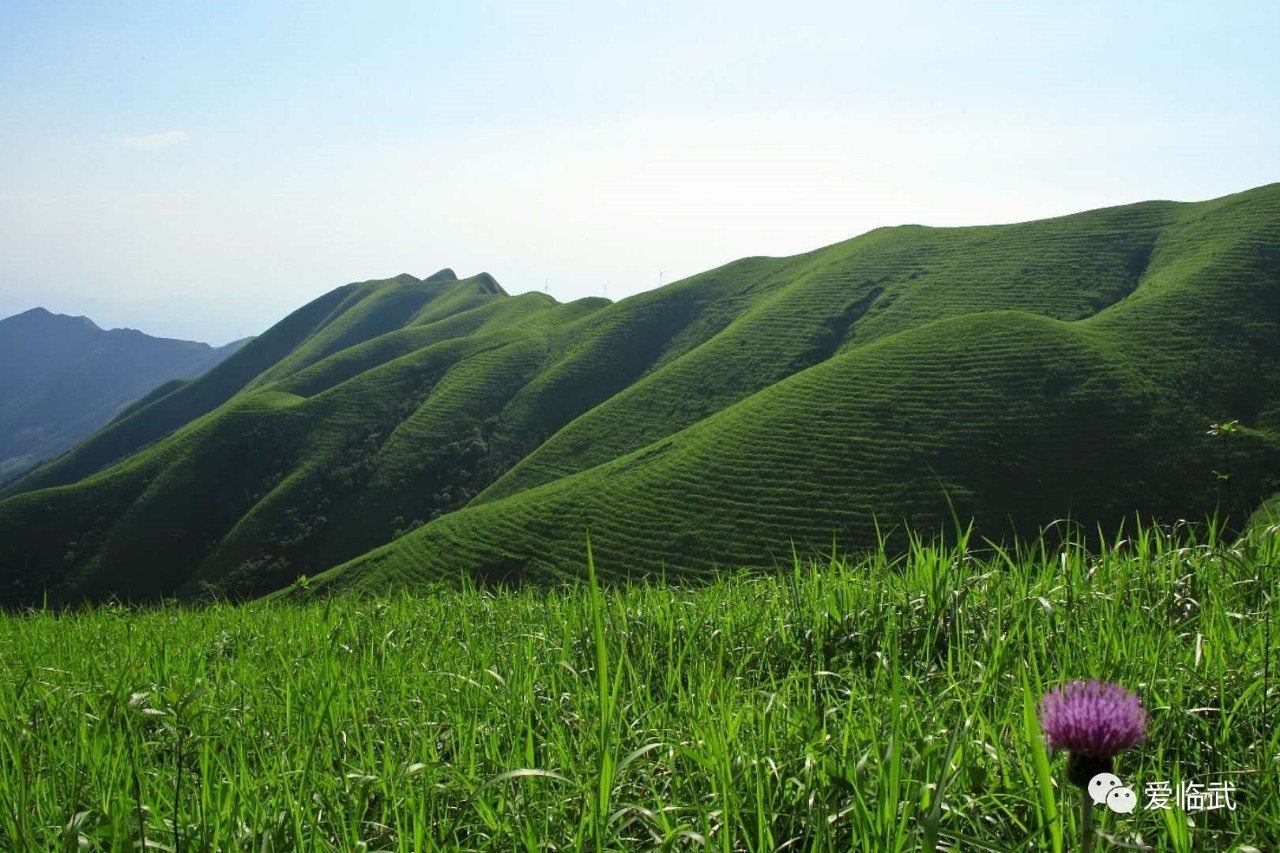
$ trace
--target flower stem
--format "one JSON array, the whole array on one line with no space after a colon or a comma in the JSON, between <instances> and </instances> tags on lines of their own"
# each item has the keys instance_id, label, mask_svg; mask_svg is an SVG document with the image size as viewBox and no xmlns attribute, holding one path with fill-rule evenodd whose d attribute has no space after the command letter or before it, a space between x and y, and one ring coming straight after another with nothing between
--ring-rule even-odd
<instances>
[{"instance_id":1,"label":"flower stem","mask_svg":"<svg viewBox=\"0 0 1280 853\"><path fill-rule=\"evenodd\" d=\"M1095 833L1094 822L1093 804L1087 791L1082 791L1081 802L1081 847L1082 853L1089 853L1093 850Z\"/></svg>"}]
</instances>

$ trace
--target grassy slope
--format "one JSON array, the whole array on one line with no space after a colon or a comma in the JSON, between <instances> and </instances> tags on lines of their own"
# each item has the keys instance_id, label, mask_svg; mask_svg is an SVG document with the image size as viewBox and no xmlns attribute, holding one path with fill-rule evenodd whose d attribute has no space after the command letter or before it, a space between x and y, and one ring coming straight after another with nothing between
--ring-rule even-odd
<instances>
[{"instance_id":1,"label":"grassy slope","mask_svg":"<svg viewBox=\"0 0 1280 853\"><path fill-rule=\"evenodd\" d=\"M874 512L889 525L905 518L927 526L947 516L944 488L961 513L977 513L991 532L1071 514L1111 522L1124 512L1199 513L1214 506L1219 447L1203 434L1208 421L1238 418L1249 428L1234 443L1237 504L1257 496L1278 473L1274 436L1280 431L1277 350L1280 185L1205 204L1149 203L1018 225L962 229L894 228L789 259L750 258L612 305L594 299L561 306L539 293L510 298L488 277L350 284L297 312L209 375L151 403L16 485L23 493L0 504L0 567L26 580L18 598L70 577L70 595L194 593L203 582L248 595L353 558L413 527L421 528L338 575L361 586L463 572L489 578L573 570L582 531L591 523L611 570L702 572L714 562L766 562L794 537L806 544L867 542Z\"/></svg>"},{"instance_id":2,"label":"grassy slope","mask_svg":"<svg viewBox=\"0 0 1280 853\"><path fill-rule=\"evenodd\" d=\"M993 536L1069 515L1087 523L1112 523L1134 511L1173 518L1210 512L1221 497L1214 481L1222 461L1204 430L1211 420L1240 419L1248 428L1231 446L1236 513L1275 485L1280 466L1280 186L1209 203L1140 205L1023 226L933 232L912 228L897 242L881 231L865 253L856 242L832 248L864 263L883 242L896 242L892 268L878 267L890 305L877 311L877 300L845 333L836 355L673 435L661 437L683 422L678 408L662 409L660 425L641 413L659 400L680 399L674 388L646 393L701 355L696 350L574 422L467 508L333 573L333 579L368 587L466 571L488 579L577 570L576 544L590 525L604 564L624 573L704 571L715 562L756 564L785 556L791 538L807 547L872 541L875 521L933 526L949 518L948 496L962 517L975 516ZM826 277L797 278L795 300L811 307L840 282L868 275L827 259ZM687 368L705 380L735 373L731 357ZM981 311L988 306L1028 305L1041 292L1043 313ZM929 303L948 319L920 324ZM777 335L780 360L796 336ZM866 299L864 291L844 289L847 299ZM918 285L894 283L893 272Z\"/></svg>"},{"instance_id":3,"label":"grassy slope","mask_svg":"<svg viewBox=\"0 0 1280 853\"><path fill-rule=\"evenodd\" d=\"M1061 319L1081 319L1117 301L1135 288L1160 227L1170 220L1172 205L1145 204L1023 225L962 229L932 229L915 226L880 230L841 244L768 266L767 292L715 337L665 365L570 426L485 493L485 498L504 496L630 452L837 353L937 319L997 309L1023 310Z\"/></svg>"}]
</instances>

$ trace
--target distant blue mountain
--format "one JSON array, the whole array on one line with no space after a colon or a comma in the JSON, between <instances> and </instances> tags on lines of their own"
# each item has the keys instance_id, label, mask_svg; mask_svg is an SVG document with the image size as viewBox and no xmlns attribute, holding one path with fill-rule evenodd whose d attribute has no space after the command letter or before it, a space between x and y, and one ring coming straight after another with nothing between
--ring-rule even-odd
<instances>
[{"instance_id":1,"label":"distant blue mountain","mask_svg":"<svg viewBox=\"0 0 1280 853\"><path fill-rule=\"evenodd\" d=\"M162 385L198 377L240 348L246 340L216 348L204 343L153 337L132 329L103 330L88 318L55 314L39 307L0 321L0 482L64 451L109 422L132 403Z\"/></svg>"}]
</instances>

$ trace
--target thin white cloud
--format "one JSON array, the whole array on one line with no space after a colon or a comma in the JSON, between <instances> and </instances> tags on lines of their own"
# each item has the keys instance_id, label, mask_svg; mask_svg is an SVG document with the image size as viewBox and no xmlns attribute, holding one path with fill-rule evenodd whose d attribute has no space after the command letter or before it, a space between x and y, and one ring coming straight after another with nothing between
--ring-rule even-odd
<instances>
[{"instance_id":1,"label":"thin white cloud","mask_svg":"<svg viewBox=\"0 0 1280 853\"><path fill-rule=\"evenodd\" d=\"M172 147L189 141L191 135L184 131L169 131L167 132L132 135L123 138L122 143L126 148L141 151L156 151Z\"/></svg>"}]
</instances>

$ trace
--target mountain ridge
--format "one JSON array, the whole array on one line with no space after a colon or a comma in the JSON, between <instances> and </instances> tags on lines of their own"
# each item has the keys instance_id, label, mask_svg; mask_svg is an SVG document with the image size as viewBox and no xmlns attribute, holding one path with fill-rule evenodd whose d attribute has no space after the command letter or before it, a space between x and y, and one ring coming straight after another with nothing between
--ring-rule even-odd
<instances>
[{"instance_id":1,"label":"mountain ridge","mask_svg":"<svg viewBox=\"0 0 1280 853\"><path fill-rule=\"evenodd\" d=\"M988 535L1024 534L1064 516L1109 528L1138 515L1172 519L1223 510L1242 517L1280 486L1280 183L1206 202L1144 202L1026 223L960 228L890 227L788 258L751 257L614 303L594 298L561 304L542 293L510 295L489 276L400 278L344 286L302 307L218 369L152 402L0 493L0 583L15 602L52 588L56 599L261 594L307 574L326 584L374 589L466 576L485 582L575 577L588 527L602 572L612 576L703 575L718 566L767 563L787 548L860 547L887 525L946 526L953 509ZM1205 433L1208 424L1234 419L1243 425L1227 450L1233 472L1231 506L1219 478L1224 448Z\"/></svg>"}]
</instances>

